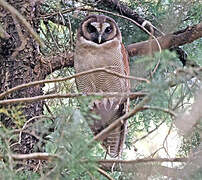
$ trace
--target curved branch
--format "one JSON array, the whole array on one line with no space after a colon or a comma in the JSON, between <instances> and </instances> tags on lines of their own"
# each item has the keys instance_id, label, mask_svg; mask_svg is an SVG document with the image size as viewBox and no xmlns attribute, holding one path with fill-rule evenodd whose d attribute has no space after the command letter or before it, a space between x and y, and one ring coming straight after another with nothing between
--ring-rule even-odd
<instances>
[{"instance_id":1,"label":"curved branch","mask_svg":"<svg viewBox=\"0 0 202 180\"><path fill-rule=\"evenodd\" d=\"M161 32L150 23L139 15L139 14L132 9L131 9L126 5L125 5L117 0L100 0L97 6L102 5L111 9L115 10L120 14L129 18L135 21L140 25L144 26L144 27L147 31L151 32L151 29L153 29L154 36L158 36L162 35L162 32Z\"/></svg>"}]
</instances>

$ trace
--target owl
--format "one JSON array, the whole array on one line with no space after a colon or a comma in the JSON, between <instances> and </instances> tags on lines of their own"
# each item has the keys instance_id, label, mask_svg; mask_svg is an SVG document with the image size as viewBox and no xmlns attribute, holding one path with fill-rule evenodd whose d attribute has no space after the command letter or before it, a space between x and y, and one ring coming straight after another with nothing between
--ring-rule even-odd
<instances>
[{"instance_id":1,"label":"owl","mask_svg":"<svg viewBox=\"0 0 202 180\"><path fill-rule=\"evenodd\" d=\"M116 23L112 18L102 15L90 15L84 19L79 28L77 34L77 39L74 57L74 66L77 73L98 68L105 68L123 75L129 75L129 65L127 52L122 42L122 38L121 33ZM100 118L93 118L87 122L95 136L117 119L123 115L128 111L129 101L127 98L119 97L114 97L110 98L105 98L93 101L90 110ZM130 88L130 84L128 79L118 77L115 75L100 71L80 76L76 78L76 82L78 90L84 93L101 92L103 93L108 92L129 92ZM106 149L108 154L112 157L116 157L121 155L127 130L127 123L126 121L120 126L115 129L103 140L102 144Z\"/></svg>"}]
</instances>

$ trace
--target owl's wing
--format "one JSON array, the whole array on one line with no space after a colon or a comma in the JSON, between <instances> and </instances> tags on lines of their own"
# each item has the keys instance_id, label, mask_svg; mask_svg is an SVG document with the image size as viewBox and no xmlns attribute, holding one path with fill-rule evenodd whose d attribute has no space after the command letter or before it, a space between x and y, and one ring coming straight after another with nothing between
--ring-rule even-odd
<instances>
[{"instance_id":1,"label":"owl's wing","mask_svg":"<svg viewBox=\"0 0 202 180\"><path fill-rule=\"evenodd\" d=\"M123 146L126 138L128 122L127 120L125 121L124 121L123 125L119 128L120 134L119 146L118 151L118 155L120 155L121 154L123 150ZM125 75L129 76L130 75L129 58L128 53L124 45L122 43L121 45L121 51L123 56L123 60L124 66ZM123 115L129 111L130 101L129 103L129 98L127 98L123 104L121 104L119 105L123 107L122 114ZM126 92L130 92L130 81L129 79L125 79L126 88ZM116 132L116 129L115 130Z\"/></svg>"},{"instance_id":2,"label":"owl's wing","mask_svg":"<svg viewBox=\"0 0 202 180\"><path fill-rule=\"evenodd\" d=\"M129 62L129 58L128 53L123 43L121 43L121 51L123 56L123 60L124 66L125 75L129 76L130 74ZM125 79L127 91L130 91L130 81L127 79Z\"/></svg>"}]
</instances>

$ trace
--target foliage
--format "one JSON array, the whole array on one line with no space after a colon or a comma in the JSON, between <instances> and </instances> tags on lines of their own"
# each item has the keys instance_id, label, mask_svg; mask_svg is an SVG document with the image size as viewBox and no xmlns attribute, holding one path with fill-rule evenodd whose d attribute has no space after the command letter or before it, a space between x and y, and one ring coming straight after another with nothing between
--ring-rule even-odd
<instances>
[{"instance_id":1,"label":"foliage","mask_svg":"<svg viewBox=\"0 0 202 180\"><path fill-rule=\"evenodd\" d=\"M9 129L1 125L0 128L0 149L1 155L0 170L0 174L3 179L80 179L86 180L95 179L105 180L106 178L97 171L98 166L97 161L105 156L105 152L99 143L91 143L93 136L88 126L89 117L95 115L89 113L89 105L95 97L79 97L81 98L48 100L47 99L44 114L27 124L21 110L20 106L1 108L0 112L7 116L11 117L16 126L16 130ZM187 113L192 107L196 93L201 87L200 77L194 77L191 75L176 71L183 68L176 53L166 50L151 56L130 58L131 75L149 79L151 83L147 84L143 82L131 81L133 92L143 91L152 94L152 100L148 103L149 109L139 112L129 119L129 130L126 141L126 145L123 159L128 159L131 155L136 158L159 157L170 157L166 142L170 147L173 144L168 143L169 135L177 132L174 128L174 119L169 111L163 111L168 109L176 114ZM44 14L61 13L54 19L41 19L40 24L40 36L45 42L46 47L40 50L44 56L50 56L74 49L76 38L77 27L81 21L89 12L85 11L73 10L63 14L64 10L69 9L73 9L78 7L95 8L95 1L65 1L47 0L43 3L42 10ZM187 1L169 0L149 1L145 0L141 1L130 1L127 2L129 7L135 10L144 18L149 20L158 28L165 33L169 33L190 25L197 23L201 20L201 10L202 6L199 1ZM38 141L38 148L44 152L60 156L49 161L41 161L33 168L26 164L32 171L28 171L21 166L20 162L14 160L11 155L15 148L14 144L19 141L22 135L22 131L26 131L28 129L32 129ZM182 141L178 142L178 148L175 149L175 156L184 157L188 157L192 151L197 149L201 144L201 126L192 129L191 135L186 133L184 137L179 135ZM119 17L110 15L116 20L122 33L124 44L129 44L141 41L146 40L150 37L133 24ZM55 93L70 93L77 92L74 81L59 82L46 85L44 89L44 94ZM202 53L201 54L202 42L202 38L192 43L182 47L188 55L189 60L201 65ZM157 132L162 127L162 123L167 128L160 146L151 148L152 141L145 145L144 139L151 136L154 131ZM135 172L124 173L115 171L113 172L106 172L116 179L131 179L135 177L139 178L139 174ZM74 70L69 68L65 68L52 73L48 78L65 77L74 74ZM201 179L201 166L186 176ZM136 148L136 142L142 142L144 148L152 151L148 154ZM131 102L131 109L133 109L143 98L137 98ZM143 168L139 173L144 177L149 177L151 174L144 174ZM156 179L162 179L165 175L160 172ZM113 11L105 7L98 8ZM194 126L201 123L201 118ZM22 167L23 172L17 170ZM183 162L179 165L183 167Z\"/></svg>"}]
</instances>

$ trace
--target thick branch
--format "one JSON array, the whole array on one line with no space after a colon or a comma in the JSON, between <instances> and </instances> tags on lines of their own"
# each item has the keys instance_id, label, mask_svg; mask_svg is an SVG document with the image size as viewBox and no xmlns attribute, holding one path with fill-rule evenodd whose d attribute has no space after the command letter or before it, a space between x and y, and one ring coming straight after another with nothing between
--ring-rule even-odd
<instances>
[{"instance_id":1,"label":"thick branch","mask_svg":"<svg viewBox=\"0 0 202 180\"><path fill-rule=\"evenodd\" d=\"M65 53L61 53L53 56L45 57L39 57L38 63L35 67L34 70L36 74L40 74L40 77L43 77L43 75L47 76L49 74L64 67L73 67L74 63L73 58L73 53L71 52L66 53L65 51Z\"/></svg>"},{"instance_id":2,"label":"thick branch","mask_svg":"<svg viewBox=\"0 0 202 180\"><path fill-rule=\"evenodd\" d=\"M153 164L149 163L149 164L145 163L135 164L137 163L120 164L122 163L114 165L112 164L102 164L101 168L102 167L105 171L111 171L113 166L113 170L115 171L128 173L131 172L137 174L136 178L137 177L142 177L142 179L148 179L149 176L163 175L164 176L176 178L176 177L180 178L184 178L183 177L181 174L181 170L176 168L172 168L163 166L159 164Z\"/></svg>"},{"instance_id":3,"label":"thick branch","mask_svg":"<svg viewBox=\"0 0 202 180\"><path fill-rule=\"evenodd\" d=\"M99 1L98 5L100 5L100 4L106 7L111 9L112 8L120 14L133 20L142 26L136 26L138 27L142 29L142 30L146 32L145 29L150 32L152 31L153 35L156 37L163 35L165 34L159 30L148 21L143 18L137 13L132 9L131 9L126 5L125 5L121 2L118 1L120 0L101 0L103 1ZM175 47L170 49L171 51L175 51L183 65L184 67L187 63L187 56L186 52L179 47ZM145 26L144 27L144 28L141 27Z\"/></svg>"},{"instance_id":4,"label":"thick branch","mask_svg":"<svg viewBox=\"0 0 202 180\"><path fill-rule=\"evenodd\" d=\"M162 175L177 178L183 178L184 176L184 171L186 171L186 175L188 176L192 174L200 168L200 161L201 153L197 153L193 156L188 158L147 158L132 160L119 160L115 159L111 160L96 160L96 161L104 170L109 171L113 170L123 172L135 172L136 174L147 176L157 175L157 171L159 175ZM45 160L50 161L58 159L62 159L64 158L56 154L42 153L31 153L29 154L12 154L8 155L14 160L25 160L30 159ZM161 165L159 165L163 162L169 162L171 163L176 162L187 163L185 167L185 168L182 169L165 167ZM91 163L91 161L87 160L81 160L80 163ZM5 156L0 155L0 156L1 161L4 157ZM197 162L198 166L194 165ZM107 176L107 172L102 172L106 174Z\"/></svg>"},{"instance_id":5,"label":"thick branch","mask_svg":"<svg viewBox=\"0 0 202 180\"><path fill-rule=\"evenodd\" d=\"M167 49L190 43L202 37L202 23L195 25L171 34L168 34L164 36L157 38L160 44L162 49ZM58 55L41 59L41 64L37 66L36 65L35 71L39 73L41 69L42 69L47 72L44 72L46 75L54 71L63 67L73 67L74 62L73 59L73 53L64 53L59 55ZM127 48L129 55L129 56L148 55L151 53L158 52L159 50L158 43L157 45L156 40L151 40L149 41L144 41L128 45Z\"/></svg>"},{"instance_id":6,"label":"thick branch","mask_svg":"<svg viewBox=\"0 0 202 180\"><path fill-rule=\"evenodd\" d=\"M159 41L159 42L161 46L161 49L168 49L174 47L180 46L185 44L190 43L202 37L202 23L195 25L187 28L183 30L162 36L156 39ZM158 45L155 40L148 40L150 41L145 41L128 45L127 48L128 52L130 56L145 55L147 55L151 53L159 51L159 49Z\"/></svg>"},{"instance_id":7,"label":"thick branch","mask_svg":"<svg viewBox=\"0 0 202 180\"><path fill-rule=\"evenodd\" d=\"M112 165L113 163L130 164L144 163L155 162L186 162L190 159L188 158L155 158L157 159L151 158L145 158L141 159L129 160L111 159L99 160L98 162L101 164L110 164Z\"/></svg>"}]
</instances>

